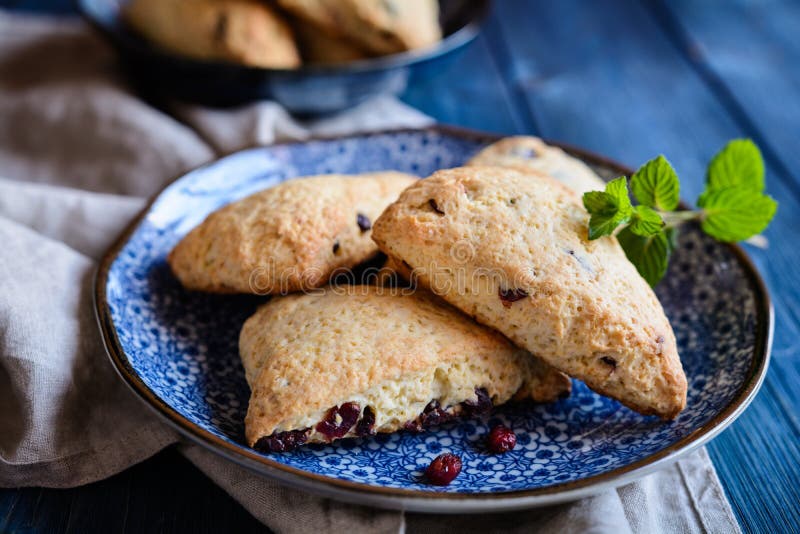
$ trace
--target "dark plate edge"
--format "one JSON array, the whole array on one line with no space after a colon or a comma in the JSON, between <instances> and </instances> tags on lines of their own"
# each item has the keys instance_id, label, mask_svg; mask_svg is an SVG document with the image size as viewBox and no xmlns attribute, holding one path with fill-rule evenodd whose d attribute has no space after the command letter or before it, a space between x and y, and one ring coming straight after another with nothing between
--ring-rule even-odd
<instances>
[{"instance_id":1,"label":"dark plate edge","mask_svg":"<svg viewBox=\"0 0 800 534\"><path fill-rule=\"evenodd\" d=\"M774 313L767 289L755 266L740 246L727 244L743 266L756 293L757 307L756 353L747 378L734 399L708 423L669 447L625 466L583 479L536 489L489 493L450 493L389 488L341 480L301 470L273 461L244 446L231 444L190 422L159 398L139 377L130 364L119 342L107 302L105 289L111 264L162 192L187 173L183 173L148 200L147 204L126 228L103 256L95 274L93 298L96 316L105 348L118 375L155 413L190 440L247 468L297 487L325 496L354 503L425 512L448 513L462 513L512 510L565 502L596 493L606 488L619 486L666 466L699 447L717 435L735 420L753 400L765 377L770 357L774 326ZM278 143L270 146L301 144L310 141L322 141L424 131L489 143L501 139L501 135L443 125L419 129L392 129L346 136L315 137L299 142ZM620 175L630 175L632 170L612 160L566 144L546 140L580 158L618 171Z\"/></svg>"}]
</instances>

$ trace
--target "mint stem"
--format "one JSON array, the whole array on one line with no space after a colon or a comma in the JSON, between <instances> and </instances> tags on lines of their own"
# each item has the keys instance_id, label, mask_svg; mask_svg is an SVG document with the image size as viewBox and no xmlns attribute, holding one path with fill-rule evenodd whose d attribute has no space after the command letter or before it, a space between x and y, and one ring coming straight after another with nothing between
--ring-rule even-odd
<instances>
[{"instance_id":1,"label":"mint stem","mask_svg":"<svg viewBox=\"0 0 800 534\"><path fill-rule=\"evenodd\" d=\"M658 212L665 224L665 228L673 228L681 225L688 221L700 219L703 211L685 210L684 211L666 212Z\"/></svg>"}]
</instances>

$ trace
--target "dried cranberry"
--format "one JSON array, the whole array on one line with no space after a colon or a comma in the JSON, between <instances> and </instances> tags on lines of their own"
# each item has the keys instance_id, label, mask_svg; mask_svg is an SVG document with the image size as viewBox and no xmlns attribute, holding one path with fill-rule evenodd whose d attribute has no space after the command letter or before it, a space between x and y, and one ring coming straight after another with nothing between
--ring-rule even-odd
<instances>
[{"instance_id":1,"label":"dried cranberry","mask_svg":"<svg viewBox=\"0 0 800 534\"><path fill-rule=\"evenodd\" d=\"M505 290L501 287L499 290L499 296L504 307L509 308L511 307L512 303L522 299L528 296L528 292L523 289L509 289Z\"/></svg>"},{"instance_id":2,"label":"dried cranberry","mask_svg":"<svg viewBox=\"0 0 800 534\"><path fill-rule=\"evenodd\" d=\"M477 399L465 401L461 404L462 408L462 413L467 416L481 415L489 412L493 405L490 396L485 388L475 388L476 398Z\"/></svg>"},{"instance_id":3,"label":"dried cranberry","mask_svg":"<svg viewBox=\"0 0 800 534\"><path fill-rule=\"evenodd\" d=\"M441 210L438 206L437 202L433 199L429 199L429 204L432 209L437 213L441 215L445 215L445 212Z\"/></svg>"},{"instance_id":4,"label":"dried cranberry","mask_svg":"<svg viewBox=\"0 0 800 534\"><path fill-rule=\"evenodd\" d=\"M362 233L367 231L371 229L372 225L370 219L365 215L358 213L357 216L357 224L360 229Z\"/></svg>"},{"instance_id":5,"label":"dried cranberry","mask_svg":"<svg viewBox=\"0 0 800 534\"><path fill-rule=\"evenodd\" d=\"M432 400L425 408L419 419L420 423L423 428L439 425L452 419L454 416L442 409L437 400Z\"/></svg>"},{"instance_id":6,"label":"dried cranberry","mask_svg":"<svg viewBox=\"0 0 800 534\"><path fill-rule=\"evenodd\" d=\"M614 368L616 368L617 363L616 360L608 356L603 356L601 359L602 362Z\"/></svg>"},{"instance_id":7,"label":"dried cranberry","mask_svg":"<svg viewBox=\"0 0 800 534\"><path fill-rule=\"evenodd\" d=\"M527 147L518 147L520 146L512 148L511 155L525 159L534 159L538 157L537 152L533 148Z\"/></svg>"},{"instance_id":8,"label":"dried cranberry","mask_svg":"<svg viewBox=\"0 0 800 534\"><path fill-rule=\"evenodd\" d=\"M375 414L371 407L367 406L364 410L361 419L356 426L355 434L360 437L375 435L376 433L374 428L375 420Z\"/></svg>"},{"instance_id":9,"label":"dried cranberry","mask_svg":"<svg viewBox=\"0 0 800 534\"><path fill-rule=\"evenodd\" d=\"M281 432L260 438L253 447L260 452L285 452L293 450L302 445L306 442L309 434L310 428Z\"/></svg>"},{"instance_id":10,"label":"dried cranberry","mask_svg":"<svg viewBox=\"0 0 800 534\"><path fill-rule=\"evenodd\" d=\"M213 39L220 42L224 41L227 33L229 24L228 15L226 12L221 12L218 17L215 24L213 32Z\"/></svg>"},{"instance_id":11,"label":"dried cranberry","mask_svg":"<svg viewBox=\"0 0 800 534\"><path fill-rule=\"evenodd\" d=\"M425 471L426 476L429 482L435 485L445 486L452 482L456 478L460 472L462 467L462 463L459 457L451 453L443 453L434 459Z\"/></svg>"},{"instance_id":12,"label":"dried cranberry","mask_svg":"<svg viewBox=\"0 0 800 534\"><path fill-rule=\"evenodd\" d=\"M403 426L403 429L409 432L416 433L422 432L423 428L419 418L406 422Z\"/></svg>"},{"instance_id":13,"label":"dried cranberry","mask_svg":"<svg viewBox=\"0 0 800 534\"><path fill-rule=\"evenodd\" d=\"M349 402L337 407L330 408L326 414L325 418L316 425L316 430L331 440L342 437L347 434L352 427L356 424L361 411L360 407L357 403Z\"/></svg>"},{"instance_id":14,"label":"dried cranberry","mask_svg":"<svg viewBox=\"0 0 800 534\"><path fill-rule=\"evenodd\" d=\"M515 433L508 427L501 425L497 425L491 430L487 440L487 445L489 450L494 453L504 453L514 449L517 439Z\"/></svg>"}]
</instances>

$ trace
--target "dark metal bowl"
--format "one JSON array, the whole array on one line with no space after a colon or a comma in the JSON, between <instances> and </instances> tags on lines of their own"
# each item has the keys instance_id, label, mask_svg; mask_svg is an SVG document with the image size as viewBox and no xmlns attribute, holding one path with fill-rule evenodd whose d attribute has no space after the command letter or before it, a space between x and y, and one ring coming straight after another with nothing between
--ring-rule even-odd
<instances>
[{"instance_id":1,"label":"dark metal bowl","mask_svg":"<svg viewBox=\"0 0 800 534\"><path fill-rule=\"evenodd\" d=\"M336 65L305 65L298 69L264 69L222 62L203 61L168 53L152 45L129 28L122 19L120 10L127 0L77 0L78 7L87 20L114 44L131 79L140 90L155 97L173 97L212 106L233 106L260 99L271 99L280 103L293 113L314 114L333 112L353 106L376 94L398 94L417 80L429 77L438 72L477 36L481 24L489 9L490 0L440 0L440 17L444 38L435 47Z\"/></svg>"}]
</instances>

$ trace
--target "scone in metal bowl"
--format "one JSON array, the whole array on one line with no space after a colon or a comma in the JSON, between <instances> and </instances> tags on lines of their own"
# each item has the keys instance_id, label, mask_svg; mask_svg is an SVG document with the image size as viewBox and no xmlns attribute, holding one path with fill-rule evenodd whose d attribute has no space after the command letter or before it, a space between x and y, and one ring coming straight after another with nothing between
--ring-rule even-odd
<instances>
[{"instance_id":1,"label":"scone in metal bowl","mask_svg":"<svg viewBox=\"0 0 800 534\"><path fill-rule=\"evenodd\" d=\"M96 307L99 324L113 365L132 390L161 417L189 439L245 467L286 484L340 500L408 510L463 513L517 509L568 501L621 485L678 460L712 438L739 416L758 391L767 369L773 322L768 296L760 277L740 248L715 242L691 226L684 231L667 275L656 290L675 331L689 386L687 408L672 423L639 415L575 382L570 398L543 405L505 405L486 417L446 424L423 434L400 433L340 442L330 446L309 445L290 453L261 454L245 446L242 427L249 396L237 344L240 327L262 299L255 297L217 296L184 291L164 261L171 248L209 213L230 202L293 177L323 173L351 173L393 169L425 176L440 168L456 167L496 137L435 126L424 130L406 130L249 149L213 162L181 177L156 196L104 257L96 279ZM464 466L458 478L444 489L426 484L421 474L430 461L445 450L461 455ZM481 446L491 426L501 422L516 430L518 447L504 455L488 455ZM630 170L590 153L566 147L608 180Z\"/></svg>"},{"instance_id":2,"label":"scone in metal bowl","mask_svg":"<svg viewBox=\"0 0 800 534\"><path fill-rule=\"evenodd\" d=\"M202 61L168 53L150 44L127 26L121 16L121 8L129 0L76 0L85 18L115 46L131 81L138 90L156 100L175 98L213 106L232 106L263 99L275 100L294 113L307 114L329 113L351 107L377 94L398 94L410 85L439 73L476 36L489 9L489 0L440 0L440 21L443 31L443 40L433 47L338 65L307 65L297 69L265 69L220 62Z\"/></svg>"}]
</instances>

